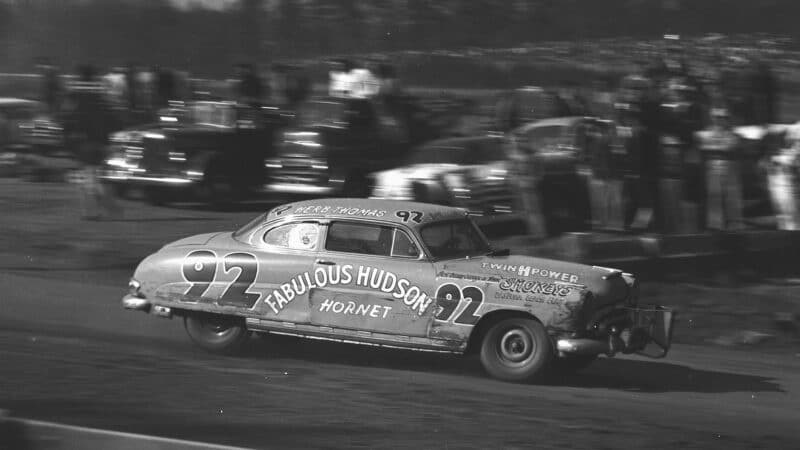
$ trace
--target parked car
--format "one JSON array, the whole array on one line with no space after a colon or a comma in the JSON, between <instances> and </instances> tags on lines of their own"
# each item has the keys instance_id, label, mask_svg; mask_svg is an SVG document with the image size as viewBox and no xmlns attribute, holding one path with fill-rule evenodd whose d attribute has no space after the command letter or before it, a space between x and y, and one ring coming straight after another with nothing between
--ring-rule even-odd
<instances>
[{"instance_id":1,"label":"parked car","mask_svg":"<svg viewBox=\"0 0 800 450\"><path fill-rule=\"evenodd\" d=\"M259 190L265 179L263 160L272 154L275 133L284 123L275 108L254 108L224 101L199 101L183 106L179 114L162 114L158 122L113 133L102 178L121 192L134 188L143 190L153 202L164 202L178 198L198 199L217 204L225 204L247 196Z\"/></svg>"},{"instance_id":2,"label":"parked car","mask_svg":"<svg viewBox=\"0 0 800 450\"><path fill-rule=\"evenodd\" d=\"M272 194L316 196L320 195L366 197L370 193L369 173L396 166L413 146L436 137L453 123L447 110L460 107L457 102L449 101L435 110L409 97L400 96L389 100L335 97L311 100L298 109L295 121L284 133L276 155L264 162L270 176L264 190Z\"/></svg>"},{"instance_id":3,"label":"parked car","mask_svg":"<svg viewBox=\"0 0 800 450\"><path fill-rule=\"evenodd\" d=\"M16 98L0 98L0 172L7 175L26 176L42 175L46 172L62 171L72 166L70 160L72 155L65 145L63 127L57 117L46 112L44 106L38 101Z\"/></svg>"},{"instance_id":4,"label":"parked car","mask_svg":"<svg viewBox=\"0 0 800 450\"><path fill-rule=\"evenodd\" d=\"M520 220L514 185L511 178L513 171L508 142L504 136L497 134L486 134L477 136L449 138L432 141L415 148L403 161L402 166L373 174L373 187L371 198L379 199L408 200L438 204L462 208L481 223L514 220Z\"/></svg>"},{"instance_id":5,"label":"parked car","mask_svg":"<svg viewBox=\"0 0 800 450\"><path fill-rule=\"evenodd\" d=\"M285 334L344 342L461 354L478 353L487 372L498 379L517 381L540 379L552 369L575 370L590 363L599 355L640 352L655 357L664 357L671 343L672 311L664 307L639 305L637 280L631 275L617 270L524 256L510 256L508 251L495 250L462 209L412 202L359 199L324 199L292 203L276 207L234 232L217 232L188 237L171 243L144 259L137 268L122 301L124 308L149 312L158 316L182 318L189 336L198 346L213 352L231 352L244 343L251 332Z\"/></svg>"}]
</instances>

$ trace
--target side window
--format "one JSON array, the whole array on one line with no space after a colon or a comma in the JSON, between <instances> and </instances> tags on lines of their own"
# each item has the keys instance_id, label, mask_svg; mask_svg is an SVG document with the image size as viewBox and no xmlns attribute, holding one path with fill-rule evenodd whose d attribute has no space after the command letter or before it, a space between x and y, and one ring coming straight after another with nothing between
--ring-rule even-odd
<instances>
[{"instance_id":1,"label":"side window","mask_svg":"<svg viewBox=\"0 0 800 450\"><path fill-rule=\"evenodd\" d=\"M296 250L302 250L313 251L317 249L319 233L319 225L315 223L304 222L302 223L293 223L282 225L267 231L264 235L263 240L265 244L283 247Z\"/></svg>"},{"instance_id":2,"label":"side window","mask_svg":"<svg viewBox=\"0 0 800 450\"><path fill-rule=\"evenodd\" d=\"M394 236L391 253L391 257L417 258L421 253L416 245L407 234L407 233L398 229L394 229Z\"/></svg>"},{"instance_id":3,"label":"side window","mask_svg":"<svg viewBox=\"0 0 800 450\"><path fill-rule=\"evenodd\" d=\"M325 249L333 251L383 256L389 256L391 251L393 234L393 227L349 222L334 222L329 226Z\"/></svg>"}]
</instances>

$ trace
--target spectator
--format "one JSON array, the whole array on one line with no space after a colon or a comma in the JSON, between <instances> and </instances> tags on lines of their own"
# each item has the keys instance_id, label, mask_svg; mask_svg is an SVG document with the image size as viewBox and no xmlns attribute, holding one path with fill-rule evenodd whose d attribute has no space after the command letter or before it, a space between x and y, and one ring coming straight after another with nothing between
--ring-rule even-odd
<instances>
[{"instance_id":1,"label":"spectator","mask_svg":"<svg viewBox=\"0 0 800 450\"><path fill-rule=\"evenodd\" d=\"M127 99L127 106L130 112L136 111L138 107L138 99L139 91L137 78L138 74L138 67L133 63L129 63L125 71L125 79Z\"/></svg>"},{"instance_id":2,"label":"spectator","mask_svg":"<svg viewBox=\"0 0 800 450\"><path fill-rule=\"evenodd\" d=\"M255 107L259 107L263 102L265 95L265 88L259 75L252 64L240 63L235 66L234 93L238 102Z\"/></svg>"},{"instance_id":3,"label":"spectator","mask_svg":"<svg viewBox=\"0 0 800 450\"><path fill-rule=\"evenodd\" d=\"M56 67L48 61L45 60L37 66L42 77L42 101L47 107L50 113L56 113L60 111L63 92L60 76Z\"/></svg>"},{"instance_id":4,"label":"spectator","mask_svg":"<svg viewBox=\"0 0 800 450\"><path fill-rule=\"evenodd\" d=\"M352 82L350 73L353 68L353 64L348 59L334 59L329 62L329 95L335 97L346 97L350 95Z\"/></svg>"},{"instance_id":5,"label":"spectator","mask_svg":"<svg viewBox=\"0 0 800 450\"><path fill-rule=\"evenodd\" d=\"M87 220L98 220L121 216L121 209L107 189L99 180L99 170L104 160L110 125L111 112L107 106L102 93L102 85L96 78L94 68L88 65L79 67L79 82L75 87L73 104L74 129L79 136L78 151L78 159L83 165L83 174L80 186L83 218Z\"/></svg>"},{"instance_id":6,"label":"spectator","mask_svg":"<svg viewBox=\"0 0 800 450\"><path fill-rule=\"evenodd\" d=\"M540 186L542 181L539 176L542 172L540 159L536 157L535 152L519 148L521 140L510 132L507 143L514 151L510 152L511 168L517 172L514 176L510 177L516 184L519 194L515 197L519 203L519 208L524 215L524 220L528 235L538 239L545 238L548 231L544 214Z\"/></svg>"},{"instance_id":7,"label":"spectator","mask_svg":"<svg viewBox=\"0 0 800 450\"><path fill-rule=\"evenodd\" d=\"M706 223L708 228L719 230L737 230L743 228L742 209L742 192L740 170L738 162L739 140L737 135L733 132L728 112L721 108L714 108L712 112L711 126L707 129L699 132L697 138L706 161L706 186L707 202L706 207L707 219Z\"/></svg>"},{"instance_id":8,"label":"spectator","mask_svg":"<svg viewBox=\"0 0 800 450\"><path fill-rule=\"evenodd\" d=\"M674 134L665 134L660 137L659 154L659 176L658 183L660 214L660 231L667 233L676 233L684 230L682 201L683 197L683 144Z\"/></svg>"},{"instance_id":9,"label":"spectator","mask_svg":"<svg viewBox=\"0 0 800 450\"><path fill-rule=\"evenodd\" d=\"M785 230L800 230L800 212L798 202L799 198L798 185L798 173L800 173L800 124L796 124L786 134L786 139L781 139L768 153L768 185L774 209L776 213L776 218L778 229Z\"/></svg>"},{"instance_id":10,"label":"spectator","mask_svg":"<svg viewBox=\"0 0 800 450\"><path fill-rule=\"evenodd\" d=\"M156 101L155 108L166 108L169 104L169 100L175 99L175 92L176 88L175 83L175 76L172 70L161 67L155 72L156 80Z\"/></svg>"},{"instance_id":11,"label":"spectator","mask_svg":"<svg viewBox=\"0 0 800 450\"><path fill-rule=\"evenodd\" d=\"M656 226L660 218L658 178L660 137L663 129L663 120L661 106L662 99L659 85L654 79L648 79L649 82L646 89L643 93L638 105L640 129L638 142L639 146L639 198L637 214L631 227L639 229L648 229Z\"/></svg>"}]
</instances>

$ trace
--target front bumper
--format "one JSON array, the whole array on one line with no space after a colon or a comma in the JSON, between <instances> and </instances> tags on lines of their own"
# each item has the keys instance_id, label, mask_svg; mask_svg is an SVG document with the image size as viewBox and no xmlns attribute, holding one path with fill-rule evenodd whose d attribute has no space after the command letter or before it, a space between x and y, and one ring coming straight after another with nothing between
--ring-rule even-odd
<instances>
[{"instance_id":1,"label":"front bumper","mask_svg":"<svg viewBox=\"0 0 800 450\"><path fill-rule=\"evenodd\" d=\"M595 355L604 354L608 356L613 356L617 353L629 354L634 353L653 358L661 358L666 356L671 345L673 327L675 314L673 310L660 306L628 307L629 325L625 327L612 327L605 337L565 338L559 338L556 342L556 348L560 355Z\"/></svg>"},{"instance_id":2,"label":"front bumper","mask_svg":"<svg viewBox=\"0 0 800 450\"><path fill-rule=\"evenodd\" d=\"M153 314L161 317L170 318L172 317L172 308L160 305L153 305L149 300L132 294L128 294L123 297L122 304L125 309L145 312Z\"/></svg>"}]
</instances>

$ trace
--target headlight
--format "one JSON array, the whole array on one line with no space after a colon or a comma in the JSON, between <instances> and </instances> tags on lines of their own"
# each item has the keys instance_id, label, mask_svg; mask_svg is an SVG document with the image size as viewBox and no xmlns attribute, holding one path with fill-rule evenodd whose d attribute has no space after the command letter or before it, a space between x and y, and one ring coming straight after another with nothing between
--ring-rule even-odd
<instances>
[{"instance_id":1,"label":"headlight","mask_svg":"<svg viewBox=\"0 0 800 450\"><path fill-rule=\"evenodd\" d=\"M138 297L143 298L143 296L140 292L140 290L141 284L135 279L131 278L128 284L128 294L134 296Z\"/></svg>"}]
</instances>

